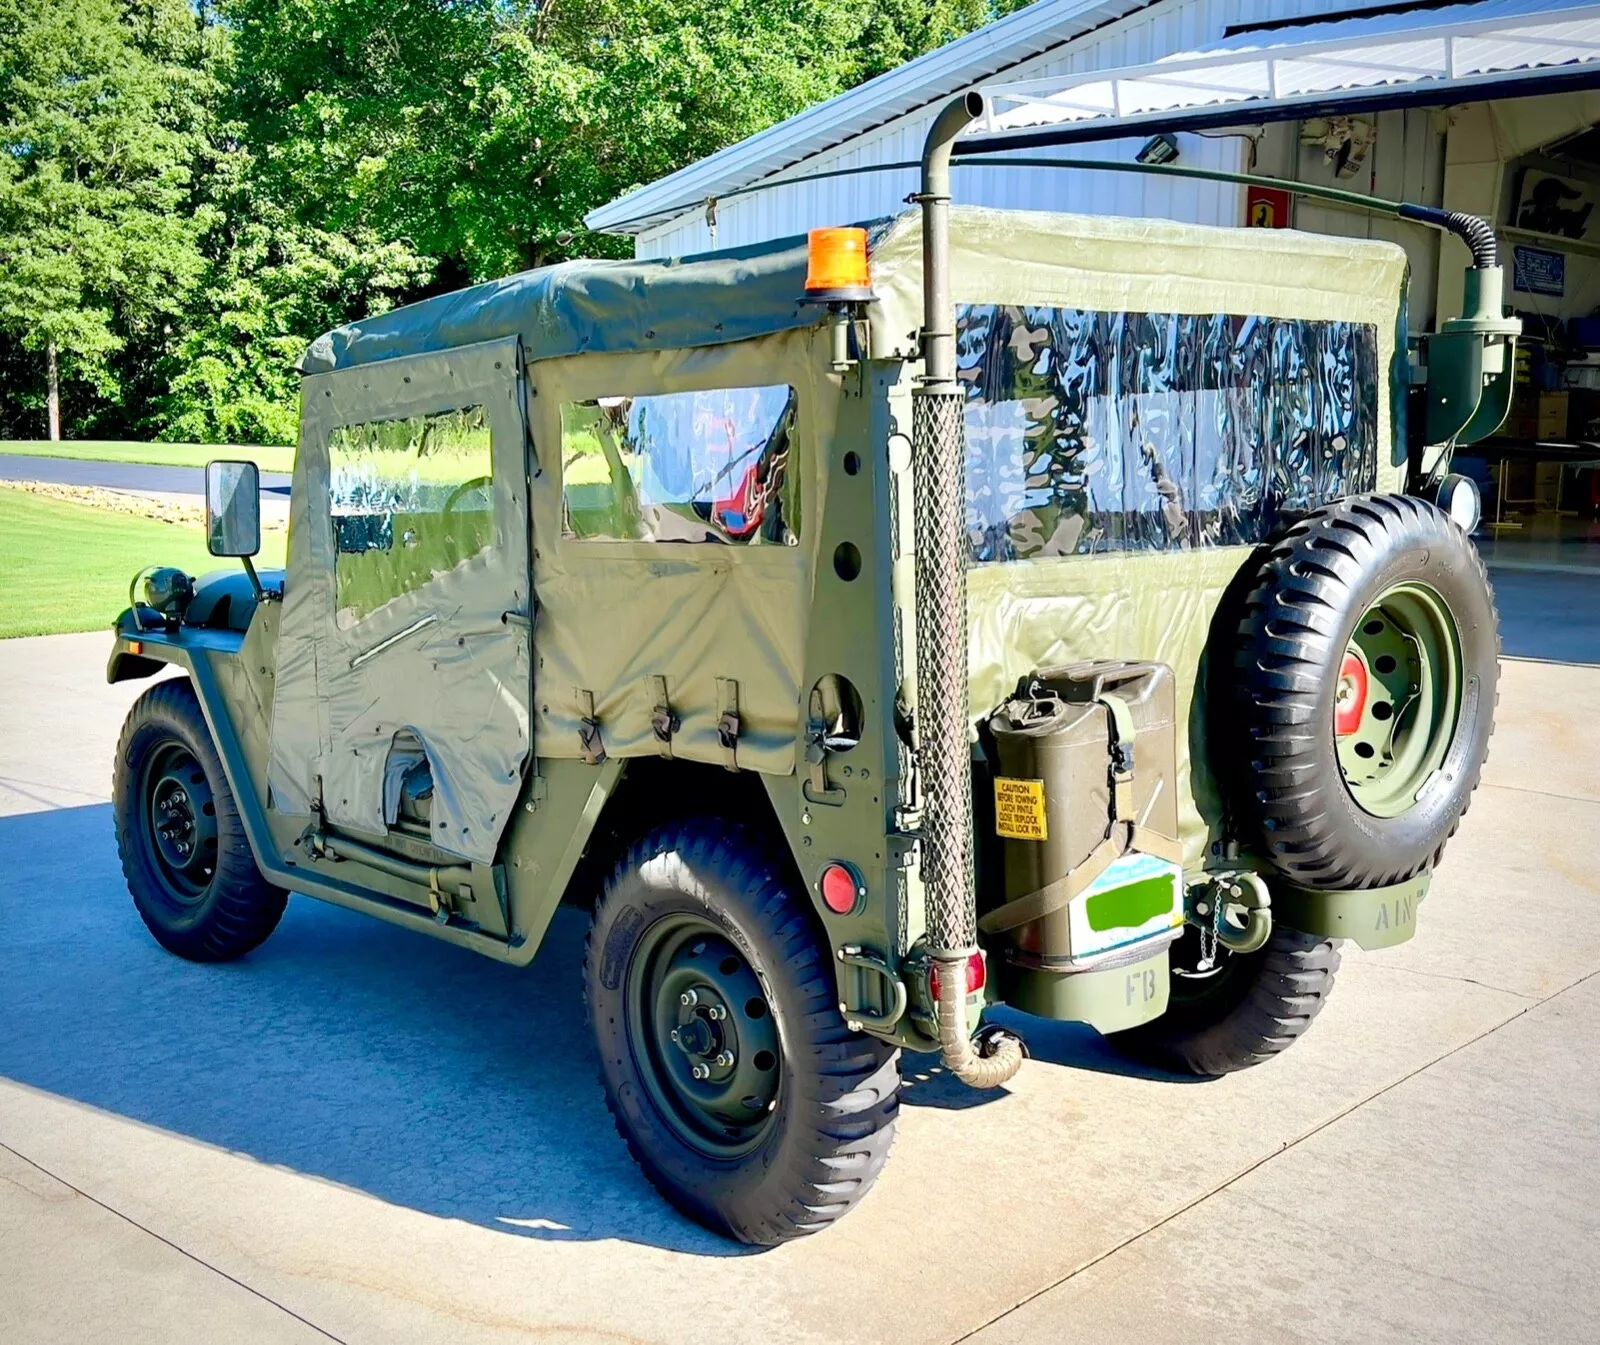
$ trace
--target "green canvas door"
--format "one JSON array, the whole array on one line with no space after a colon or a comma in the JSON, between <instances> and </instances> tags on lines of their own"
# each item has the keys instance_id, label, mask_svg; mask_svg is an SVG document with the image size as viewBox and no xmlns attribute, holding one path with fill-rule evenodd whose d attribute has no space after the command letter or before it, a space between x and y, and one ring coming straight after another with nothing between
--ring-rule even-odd
<instances>
[{"instance_id":1,"label":"green canvas door","mask_svg":"<svg viewBox=\"0 0 1600 1345\"><path fill-rule=\"evenodd\" d=\"M518 797L530 754L531 618L526 509L527 465L518 343L511 339L305 378L302 439L293 487L288 572L280 641L269 782L278 812L311 814L318 805L333 826L378 835L395 822L400 776L424 759L433 777L429 827L436 846L472 861L489 863Z\"/></svg>"}]
</instances>

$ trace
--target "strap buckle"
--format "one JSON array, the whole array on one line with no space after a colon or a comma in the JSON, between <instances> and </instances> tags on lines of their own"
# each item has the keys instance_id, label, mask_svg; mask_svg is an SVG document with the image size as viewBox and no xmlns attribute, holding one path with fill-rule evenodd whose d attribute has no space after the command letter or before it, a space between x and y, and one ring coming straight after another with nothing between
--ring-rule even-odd
<instances>
[{"instance_id":1,"label":"strap buckle","mask_svg":"<svg viewBox=\"0 0 1600 1345\"><path fill-rule=\"evenodd\" d=\"M581 710L579 728L580 747L584 761L593 767L606 761L606 752L601 735L600 723L596 715L592 692L580 688L576 693Z\"/></svg>"},{"instance_id":2,"label":"strap buckle","mask_svg":"<svg viewBox=\"0 0 1600 1345\"><path fill-rule=\"evenodd\" d=\"M668 758L672 757L672 738L681 727L681 718L671 707L668 699L666 677L654 675L655 703L651 718L652 733L660 747L661 756Z\"/></svg>"},{"instance_id":3,"label":"strap buckle","mask_svg":"<svg viewBox=\"0 0 1600 1345\"><path fill-rule=\"evenodd\" d=\"M724 766L731 771L739 770L737 750L742 727L739 709L739 690L737 680L718 678L719 696L722 707L718 722L718 739L724 754Z\"/></svg>"}]
</instances>

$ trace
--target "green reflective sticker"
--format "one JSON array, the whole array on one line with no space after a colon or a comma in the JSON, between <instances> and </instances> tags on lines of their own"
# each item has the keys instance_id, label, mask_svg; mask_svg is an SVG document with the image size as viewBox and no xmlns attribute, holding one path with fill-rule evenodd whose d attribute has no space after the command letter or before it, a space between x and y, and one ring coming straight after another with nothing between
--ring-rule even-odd
<instances>
[{"instance_id":1,"label":"green reflective sticker","mask_svg":"<svg viewBox=\"0 0 1600 1345\"><path fill-rule=\"evenodd\" d=\"M1156 916L1168 914L1172 908L1173 886L1170 875L1164 874L1088 896L1086 903L1086 912L1090 929L1097 933L1113 929L1141 926Z\"/></svg>"},{"instance_id":2,"label":"green reflective sticker","mask_svg":"<svg viewBox=\"0 0 1600 1345\"><path fill-rule=\"evenodd\" d=\"M1071 956L1079 958L1126 946L1167 933L1183 920L1183 876L1181 866L1144 853L1131 850L1111 863L1068 908Z\"/></svg>"}]
</instances>

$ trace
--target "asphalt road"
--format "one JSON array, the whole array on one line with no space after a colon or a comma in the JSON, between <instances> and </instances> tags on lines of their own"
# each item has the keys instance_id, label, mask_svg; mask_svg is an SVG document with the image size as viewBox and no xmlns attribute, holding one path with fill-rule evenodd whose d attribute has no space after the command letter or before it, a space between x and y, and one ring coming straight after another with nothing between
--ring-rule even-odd
<instances>
[{"instance_id":1,"label":"asphalt road","mask_svg":"<svg viewBox=\"0 0 1600 1345\"><path fill-rule=\"evenodd\" d=\"M0 454L0 480L33 481L116 490L130 490L164 494L204 495L204 468L80 460L29 455ZM290 474L262 472L260 480L263 493L287 496L290 489Z\"/></svg>"},{"instance_id":2,"label":"asphalt road","mask_svg":"<svg viewBox=\"0 0 1600 1345\"><path fill-rule=\"evenodd\" d=\"M0 642L0 839L9 855L0 941L0 1342L42 1342L639 1342L1184 1342L1568 1342L1600 1339L1600 890L1593 843L1600 830L1600 648L1583 665L1508 661L1486 780L1425 904L1414 942L1376 955L1348 948L1336 993L1308 1037L1269 1066L1203 1083L1132 1071L1086 1030L1026 1024L1034 1058L1005 1092L977 1095L912 1059L895 1155L865 1205L826 1235L756 1254L715 1240L664 1207L628 1160L600 1101L578 993L582 917L565 911L531 969L520 973L410 933L296 897L275 937L240 964L203 968L164 955L140 926L118 873L107 800L117 726L140 685L103 685L104 634Z\"/></svg>"}]
</instances>

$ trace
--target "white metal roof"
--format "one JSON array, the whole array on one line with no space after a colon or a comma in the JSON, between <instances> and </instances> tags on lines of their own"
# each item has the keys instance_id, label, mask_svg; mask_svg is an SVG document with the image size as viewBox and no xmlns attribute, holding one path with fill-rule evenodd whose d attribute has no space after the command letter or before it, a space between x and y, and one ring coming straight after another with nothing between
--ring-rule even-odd
<instances>
[{"instance_id":1,"label":"white metal roof","mask_svg":"<svg viewBox=\"0 0 1600 1345\"><path fill-rule=\"evenodd\" d=\"M1019 11L613 201L587 214L585 224L593 230L637 229L643 220L667 217L697 203L765 177L926 104L954 94L1031 57L1145 7L1153 0L1039 0Z\"/></svg>"},{"instance_id":2,"label":"white metal roof","mask_svg":"<svg viewBox=\"0 0 1600 1345\"><path fill-rule=\"evenodd\" d=\"M1391 99L1402 90L1447 102L1512 92L1532 93L1543 80L1592 77L1600 85L1600 5L1586 0L1487 0L1444 8L1307 24L1261 33L1242 34L1199 51L1179 54L1145 65L982 87L986 112L971 129L972 134L1016 132L1033 128L1102 125L1130 135L1141 123L1199 109L1236 110L1241 122L1272 108Z\"/></svg>"}]
</instances>

